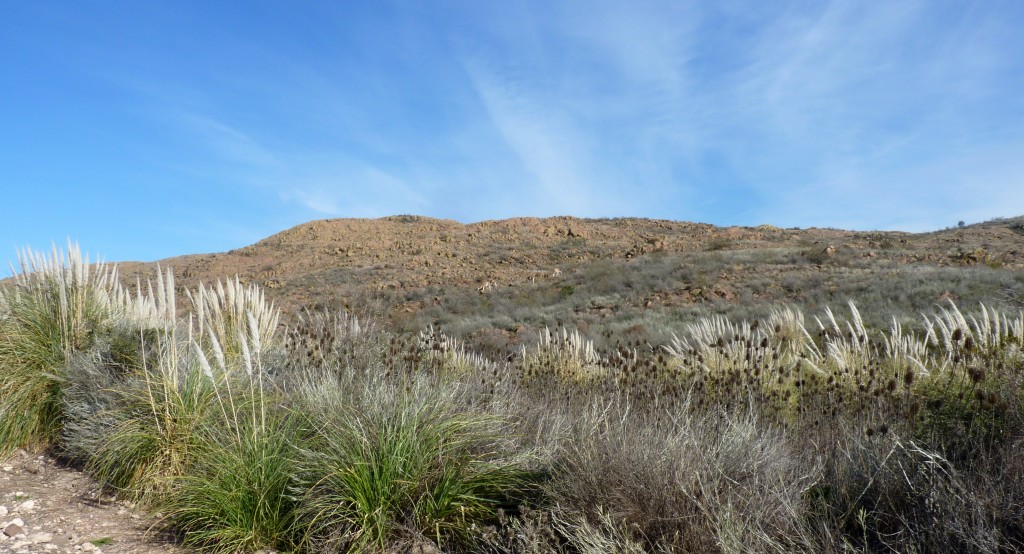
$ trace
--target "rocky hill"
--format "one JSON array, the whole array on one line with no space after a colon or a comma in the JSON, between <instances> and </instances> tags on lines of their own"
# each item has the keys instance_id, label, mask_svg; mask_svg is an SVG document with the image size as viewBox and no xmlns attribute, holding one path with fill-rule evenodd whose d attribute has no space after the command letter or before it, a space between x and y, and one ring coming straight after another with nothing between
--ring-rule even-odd
<instances>
[{"instance_id":1,"label":"rocky hill","mask_svg":"<svg viewBox=\"0 0 1024 554\"><path fill-rule=\"evenodd\" d=\"M232 275L261 285L288 313L305 306L379 310L396 326L410 330L430 324L445 326L462 335L499 332L507 342L541 325L562 323L604 329L613 321L616 329L668 325L694 313L762 311L783 302L811 308L843 305L851 298L883 323L894 308L915 317L916 311L947 298L961 301L1014 302L1024 291L1024 218L1005 219L927 233L863 232L828 229L782 229L768 225L753 227L717 227L709 224L641 219L518 218L469 224L417 216L393 216L380 219L337 219L314 221L289 229L246 247L224 253L191 255L159 261L160 266L173 268L180 286ZM130 279L152 275L156 264L121 263L121 274Z\"/></svg>"}]
</instances>

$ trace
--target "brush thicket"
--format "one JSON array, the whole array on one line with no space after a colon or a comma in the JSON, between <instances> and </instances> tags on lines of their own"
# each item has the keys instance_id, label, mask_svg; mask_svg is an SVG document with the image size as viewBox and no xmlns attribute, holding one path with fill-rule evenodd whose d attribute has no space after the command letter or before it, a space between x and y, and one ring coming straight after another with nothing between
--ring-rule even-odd
<instances>
[{"instance_id":1,"label":"brush thicket","mask_svg":"<svg viewBox=\"0 0 1024 554\"><path fill-rule=\"evenodd\" d=\"M674 326L665 345L605 331L596 343L578 330L543 331L535 343L494 361L468 349L460 338L429 328L418 334L396 333L366 317L307 310L286 327L259 287L231 280L189 290L186 312L178 313L173 272L158 272L155 282L122 288L112 267L90 265L73 246L66 254L22 254L21 271L0 296L0 439L5 449L28 445L49 446L96 477L108 490L161 511L163 524L189 545L212 551L282 550L356 552L440 548L446 551L529 552L967 551L996 552L1024 550L1024 477L1018 452L1023 443L1024 314L1000 313L986 306L966 315L950 302L916 324L897 316L885 328L867 325L855 305L811 317L781 306L750 322L715 315Z\"/></svg>"}]
</instances>

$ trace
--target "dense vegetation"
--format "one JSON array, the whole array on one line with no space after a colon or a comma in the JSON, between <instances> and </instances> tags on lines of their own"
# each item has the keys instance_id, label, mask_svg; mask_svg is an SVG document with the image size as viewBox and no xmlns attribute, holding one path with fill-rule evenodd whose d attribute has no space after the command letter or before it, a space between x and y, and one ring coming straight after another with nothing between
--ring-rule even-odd
<instances>
[{"instance_id":1,"label":"dense vegetation","mask_svg":"<svg viewBox=\"0 0 1024 554\"><path fill-rule=\"evenodd\" d=\"M185 544L209 551L391 552L411 549L462 552L744 552L945 551L996 552L1024 550L1024 315L985 308L966 316L950 301L909 328L898 313L887 327L864 321L853 303L812 316L782 305L747 321L711 315L673 325L663 345L623 337L608 329L595 338L557 326L510 356L490 360L433 328L404 335L345 312L305 311L286 328L259 288L229 281L178 293L170 270L152 284L124 287L111 267L90 265L73 246L65 253L25 254L13 284L0 293L0 449L44 448L91 473L108 490L161 514L161 527Z\"/></svg>"}]
</instances>

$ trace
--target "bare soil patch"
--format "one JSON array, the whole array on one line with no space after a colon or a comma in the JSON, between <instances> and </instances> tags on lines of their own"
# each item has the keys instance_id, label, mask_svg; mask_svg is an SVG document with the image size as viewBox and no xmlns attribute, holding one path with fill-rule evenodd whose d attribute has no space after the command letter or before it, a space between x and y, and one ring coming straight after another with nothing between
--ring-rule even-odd
<instances>
[{"instance_id":1,"label":"bare soil patch","mask_svg":"<svg viewBox=\"0 0 1024 554\"><path fill-rule=\"evenodd\" d=\"M78 471L60 465L49 457L20 450L0 463L0 553L77 553L90 552L98 554L140 553L181 553L185 551L149 532L154 518L128 504L101 493L95 481Z\"/></svg>"}]
</instances>

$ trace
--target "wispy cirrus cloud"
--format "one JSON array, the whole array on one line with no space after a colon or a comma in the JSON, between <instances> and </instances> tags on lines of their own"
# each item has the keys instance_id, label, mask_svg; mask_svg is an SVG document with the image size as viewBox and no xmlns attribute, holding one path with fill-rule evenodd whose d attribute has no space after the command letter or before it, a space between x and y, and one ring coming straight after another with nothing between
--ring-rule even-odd
<instances>
[{"instance_id":1,"label":"wispy cirrus cloud","mask_svg":"<svg viewBox=\"0 0 1024 554\"><path fill-rule=\"evenodd\" d=\"M1012 198L1018 182L1010 178L1017 164L1007 150L1007 129L997 111L1021 112L1022 104L1005 96L1015 83L1024 84L1009 68L1022 65L1006 54L1005 42L1022 42L1002 23L997 9L969 10L956 19L928 2L901 1L873 4L839 1L804 9L779 9L763 16L735 60L736 71L724 74L713 90L719 100L717 131L708 147L724 153L750 190L759 192L764 201L754 213L759 220L791 224L926 229L942 223L936 215L958 211L948 200L977 185L978 167L970 161L980 155L985 158L995 179L989 187L996 197ZM1011 135L1024 139L1024 133L1010 131Z\"/></svg>"},{"instance_id":2,"label":"wispy cirrus cloud","mask_svg":"<svg viewBox=\"0 0 1024 554\"><path fill-rule=\"evenodd\" d=\"M502 138L512 150L526 171L529 181L518 184L517 188L549 213L573 213L588 214L600 209L600 184L591 173L593 167L583 140L565 115L536 98L518 82L499 77L492 71L478 65L470 69L474 85L479 93L490 118Z\"/></svg>"},{"instance_id":3,"label":"wispy cirrus cloud","mask_svg":"<svg viewBox=\"0 0 1024 554\"><path fill-rule=\"evenodd\" d=\"M232 167L228 170L238 181L257 189L275 191L284 202L295 203L322 216L379 217L396 213L417 213L430 207L423 192L401 177L357 159L344 152L295 151L285 148L274 150L250 134L209 117L191 114L181 119L189 128L199 134L199 139L214 156Z\"/></svg>"},{"instance_id":4,"label":"wispy cirrus cloud","mask_svg":"<svg viewBox=\"0 0 1024 554\"><path fill-rule=\"evenodd\" d=\"M464 65L488 117L500 137L524 167L538 197L551 213L567 212L582 215L624 215L650 212L653 196L662 195L660 206L671 205L687 184L674 179L675 160L666 152L687 153L680 145L696 140L690 129L686 65L692 25L678 24L685 19L666 18L655 4L637 3L625 8L614 3L598 2L581 11L558 5L512 30L504 20L492 23L501 29L485 47L463 48Z\"/></svg>"},{"instance_id":5,"label":"wispy cirrus cloud","mask_svg":"<svg viewBox=\"0 0 1024 554\"><path fill-rule=\"evenodd\" d=\"M320 67L297 64L287 72L300 81L290 89L275 88L283 105L302 106L301 97L319 100L303 117L333 121L337 129L312 142L296 136L259 141L260 132L201 117L187 122L214 153L234 165L241 178L278 192L279 198L323 215L363 215L413 211L466 219L532 214L645 215L739 223L825 224L856 227L935 226L937 213L949 213L948 199L967 186L978 187L976 155L989 160L993 194L1013 200L1013 163L1008 157L1006 127L982 114L985 104L1004 97L1015 62L1003 52L1009 29L992 10L975 10L954 21L929 3L907 0L871 4L839 0L818 5L725 3L718 5L595 2L582 11L566 5L452 13L475 21L475 30L428 43L435 76L445 75L417 94L394 87L393 76L371 68L364 78L378 93L352 92L348 82L330 78ZM408 108L422 102L446 116L419 130L418 114ZM886 198L918 202L897 215L877 205ZM427 33L409 18L403 20L405 41ZM930 194L919 194L926 181Z\"/></svg>"}]
</instances>

